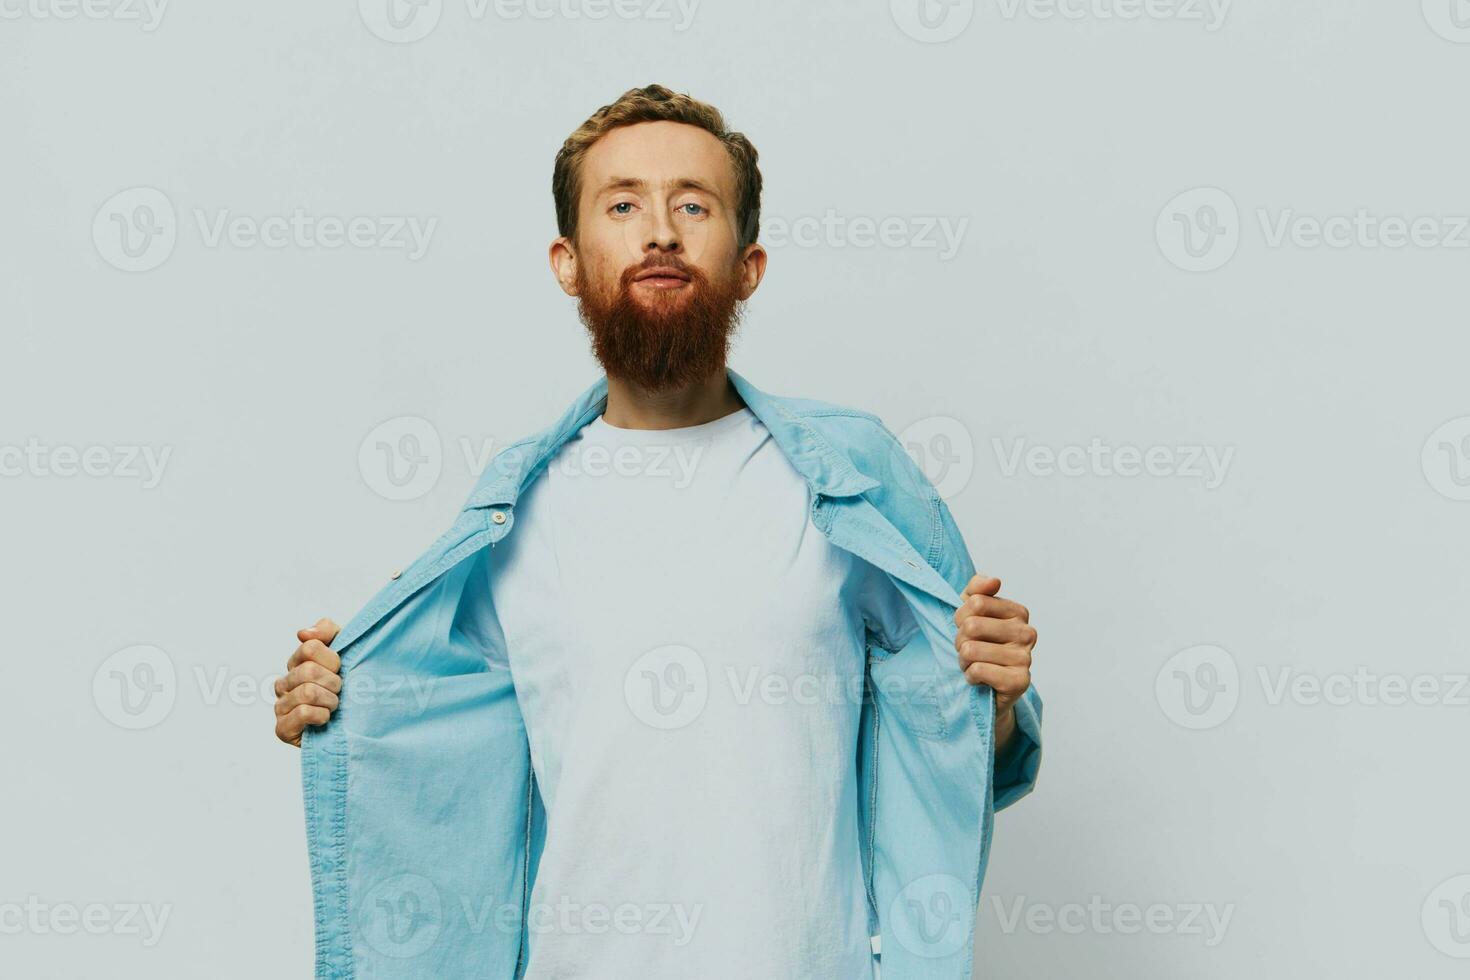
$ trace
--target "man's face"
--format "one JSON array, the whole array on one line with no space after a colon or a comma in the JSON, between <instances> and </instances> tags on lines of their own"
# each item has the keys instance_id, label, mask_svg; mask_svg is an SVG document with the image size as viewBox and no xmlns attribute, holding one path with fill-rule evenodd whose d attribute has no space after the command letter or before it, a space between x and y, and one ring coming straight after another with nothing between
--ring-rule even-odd
<instances>
[{"instance_id":1,"label":"man's face","mask_svg":"<svg viewBox=\"0 0 1470 980\"><path fill-rule=\"evenodd\" d=\"M724 367L729 337L737 325L744 301L754 290L764 269L765 253L756 245L738 247L735 175L728 154L716 138L698 127L668 122L649 122L616 129L595 143L584 158L576 241L558 240L552 247L552 264L565 291L578 297L580 315L592 336L594 352L608 373L652 391L681 387L706 378Z\"/></svg>"}]
</instances>

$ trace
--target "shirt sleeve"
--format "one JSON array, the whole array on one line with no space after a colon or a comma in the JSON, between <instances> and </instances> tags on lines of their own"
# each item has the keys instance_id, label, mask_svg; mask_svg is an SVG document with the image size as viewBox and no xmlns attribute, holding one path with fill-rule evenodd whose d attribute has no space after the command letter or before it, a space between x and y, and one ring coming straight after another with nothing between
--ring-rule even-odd
<instances>
[{"instance_id":1,"label":"shirt sleeve","mask_svg":"<svg viewBox=\"0 0 1470 980\"><path fill-rule=\"evenodd\" d=\"M1017 728L1012 741L997 760L993 781L994 807L998 811L1013 804L1034 789L1041 760L1041 726L1042 704L1034 683L1014 706Z\"/></svg>"}]
</instances>

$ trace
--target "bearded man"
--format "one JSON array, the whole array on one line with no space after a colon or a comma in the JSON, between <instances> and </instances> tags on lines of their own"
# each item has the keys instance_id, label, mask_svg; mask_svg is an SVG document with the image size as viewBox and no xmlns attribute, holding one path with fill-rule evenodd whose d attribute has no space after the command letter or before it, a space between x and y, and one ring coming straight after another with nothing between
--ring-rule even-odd
<instances>
[{"instance_id":1,"label":"bearded man","mask_svg":"<svg viewBox=\"0 0 1470 980\"><path fill-rule=\"evenodd\" d=\"M317 977L874 979L967 979L993 814L1031 790L1040 760L1040 702L1029 682L1035 635L1027 608L1000 594L1000 580L976 572L948 508L881 421L865 411L764 393L726 365L730 339L769 261L758 240L761 182L755 147L713 107L657 85L631 90L584 122L560 149L552 178L559 235L549 248L552 273L577 306L604 374L549 427L498 454L449 531L342 628L327 619L303 631L276 690L277 737L301 747L317 931Z\"/></svg>"}]
</instances>

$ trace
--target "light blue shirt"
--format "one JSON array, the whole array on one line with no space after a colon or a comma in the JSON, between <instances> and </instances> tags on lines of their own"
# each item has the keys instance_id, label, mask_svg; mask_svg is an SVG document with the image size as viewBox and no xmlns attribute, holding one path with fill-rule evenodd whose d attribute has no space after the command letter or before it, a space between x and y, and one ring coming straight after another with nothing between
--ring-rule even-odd
<instances>
[{"instance_id":1,"label":"light blue shirt","mask_svg":"<svg viewBox=\"0 0 1470 980\"><path fill-rule=\"evenodd\" d=\"M303 781L316 916L317 978L518 978L525 968L526 911L545 845L546 815L539 799L513 669L498 669L486 659L482 636L463 630L460 609L478 595L497 543L515 530L517 502L563 445L601 413L606 402L605 378L586 390L552 427L506 448L493 460L452 527L345 625L334 645L342 657L343 693L333 721L303 738ZM955 659L953 614L974 567L946 505L888 430L871 414L818 402L767 395L731 370L732 385L810 490L810 524L833 545L882 570L907 603L919 628L898 639L870 632L857 749L857 824L870 935L880 936L884 980L969 980L977 909L996 811L1031 791L1039 764L1041 702L1033 688L1017 705L1018 739L1000 772L994 766L992 691L967 684Z\"/></svg>"}]
</instances>

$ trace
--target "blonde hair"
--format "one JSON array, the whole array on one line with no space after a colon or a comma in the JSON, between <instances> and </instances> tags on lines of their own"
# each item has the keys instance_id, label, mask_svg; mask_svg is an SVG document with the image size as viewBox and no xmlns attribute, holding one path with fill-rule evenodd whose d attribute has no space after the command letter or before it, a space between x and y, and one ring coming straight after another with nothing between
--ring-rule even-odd
<instances>
[{"instance_id":1,"label":"blonde hair","mask_svg":"<svg viewBox=\"0 0 1470 980\"><path fill-rule=\"evenodd\" d=\"M757 164L758 154L753 145L742 133L727 131L722 113L712 105L655 84L628 90L615 101L598 109L568 137L557 154L553 174L553 193L559 234L575 241L583 159L594 143L613 129L649 121L671 121L696 126L714 135L724 146L730 157L736 180L736 211L738 244L742 249L758 237L762 180Z\"/></svg>"}]
</instances>

